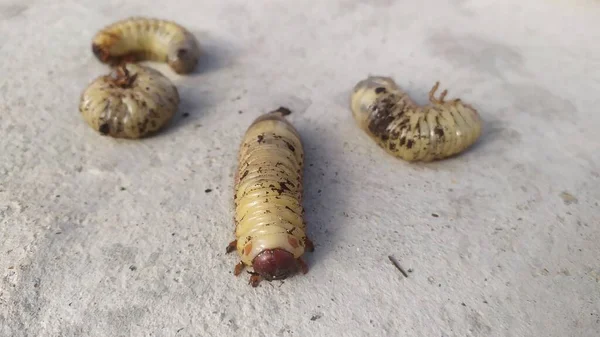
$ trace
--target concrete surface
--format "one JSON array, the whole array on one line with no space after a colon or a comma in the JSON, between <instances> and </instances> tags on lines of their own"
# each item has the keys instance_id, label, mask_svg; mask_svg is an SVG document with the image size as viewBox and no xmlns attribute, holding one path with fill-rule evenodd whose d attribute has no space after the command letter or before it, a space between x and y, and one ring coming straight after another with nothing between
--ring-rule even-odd
<instances>
[{"instance_id":1,"label":"concrete surface","mask_svg":"<svg viewBox=\"0 0 600 337\"><path fill-rule=\"evenodd\" d=\"M596 1L426 1L189 1L151 6L142 1L2 1L0 7L0 336L562 336L592 337L600 335L600 113L600 47L600 4ZM253 118L283 104L294 111L290 118L303 136L307 155L305 207L309 230L317 250L307 257L311 272L282 282L265 283L253 290L244 278L231 276L236 259L223 253L233 234L232 181L239 140ZM167 131L145 141L120 141L99 136L84 123L77 110L79 94L91 79L109 71L90 53L90 37L102 26L132 14L174 19L192 30L207 51L195 75L176 76L166 65L153 64L178 85L183 101L179 114ZM436 79L451 93L477 106L485 121L485 134L477 146L458 158L426 165L404 163L385 154L355 127L346 103L350 88L368 74L391 75L422 104ZM393 254L410 273L405 279L387 258Z\"/></svg>"}]
</instances>

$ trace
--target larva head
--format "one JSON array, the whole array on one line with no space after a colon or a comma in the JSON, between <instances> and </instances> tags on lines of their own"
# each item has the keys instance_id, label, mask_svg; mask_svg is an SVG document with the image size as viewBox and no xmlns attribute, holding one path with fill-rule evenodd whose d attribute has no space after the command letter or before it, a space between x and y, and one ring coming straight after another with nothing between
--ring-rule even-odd
<instances>
[{"instance_id":1,"label":"larva head","mask_svg":"<svg viewBox=\"0 0 600 337\"><path fill-rule=\"evenodd\" d=\"M359 125L366 125L370 113L369 108L380 96L391 90L398 90L398 88L394 81L390 77L378 76L369 76L368 78L360 81L354 87L351 96L351 110L355 119Z\"/></svg>"},{"instance_id":2,"label":"larva head","mask_svg":"<svg viewBox=\"0 0 600 337\"><path fill-rule=\"evenodd\" d=\"M273 280L279 280L284 279L298 271L298 264L292 253L280 248L273 249L268 249L264 250L255 257L253 261L253 270L266 280L270 281Z\"/></svg>"}]
</instances>

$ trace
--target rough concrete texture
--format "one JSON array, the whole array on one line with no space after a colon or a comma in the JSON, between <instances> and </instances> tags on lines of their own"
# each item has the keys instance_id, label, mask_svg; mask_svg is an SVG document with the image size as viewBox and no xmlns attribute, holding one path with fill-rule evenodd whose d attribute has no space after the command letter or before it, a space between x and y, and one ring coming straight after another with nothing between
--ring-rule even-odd
<instances>
[{"instance_id":1,"label":"rough concrete texture","mask_svg":"<svg viewBox=\"0 0 600 337\"><path fill-rule=\"evenodd\" d=\"M594 337L600 335L600 115L599 2L590 1L352 1L186 1L149 5L144 1L3 1L0 9L0 336L550 336ZM233 177L240 138L252 119L280 105L292 109L291 120L304 138L306 155L305 190L306 221L317 250L308 256L309 274L250 288L246 274L237 279L232 273L237 257L223 253L233 235ZM164 64L150 64L177 83L183 101L179 113L168 129L154 137L136 142L101 137L84 123L77 108L81 91L94 78L109 71L90 52L92 34L105 25L133 14L172 19L190 28L206 50L195 74L179 77ZM356 127L347 106L351 87L369 74L392 76L421 104L436 79L449 91L449 97L460 97L478 108L485 122L485 133L475 147L456 158L429 164L409 164L385 154ZM410 273L407 279L387 259L394 255Z\"/></svg>"}]
</instances>

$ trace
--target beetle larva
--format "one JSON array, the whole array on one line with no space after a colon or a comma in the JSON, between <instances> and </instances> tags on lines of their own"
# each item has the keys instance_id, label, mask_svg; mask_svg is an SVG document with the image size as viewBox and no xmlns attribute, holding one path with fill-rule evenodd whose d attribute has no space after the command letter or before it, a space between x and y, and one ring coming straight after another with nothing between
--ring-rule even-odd
<instances>
[{"instance_id":1,"label":"beetle larva","mask_svg":"<svg viewBox=\"0 0 600 337\"><path fill-rule=\"evenodd\" d=\"M141 138L159 129L168 123L177 111L180 99L177 89L172 82L158 71L141 65L131 63L114 68L110 74L98 77L88 85L81 95L79 106L80 112L88 125L102 134L111 136L115 138L127 138L132 139Z\"/></svg>"},{"instance_id":2,"label":"beetle larva","mask_svg":"<svg viewBox=\"0 0 600 337\"><path fill-rule=\"evenodd\" d=\"M306 273L308 268L301 258L305 251L313 251L313 243L306 237L302 201L303 186L302 182L304 154L300 137L296 130L284 117L289 111L285 107L258 117L246 131L239 152L234 194L235 210L235 240L230 243L227 248L228 253L236 249L241 260L236 266L234 274L239 275L246 266L252 266L253 270L250 283L255 288L263 278L268 281L285 278L299 271Z\"/></svg>"},{"instance_id":3,"label":"beetle larva","mask_svg":"<svg viewBox=\"0 0 600 337\"><path fill-rule=\"evenodd\" d=\"M108 64L115 65L127 62L147 61L166 62L176 72L180 74L190 73L195 68L201 52L197 40L188 30L176 23L169 21L150 18L134 17L116 22L106 27L97 33L93 39L92 48L94 54L100 61Z\"/></svg>"},{"instance_id":4,"label":"beetle larva","mask_svg":"<svg viewBox=\"0 0 600 337\"><path fill-rule=\"evenodd\" d=\"M462 152L475 143L482 133L482 124L479 114L474 108L458 99L444 101L447 91L443 91L438 98L433 97L439 85L438 81L429 92L429 104L420 107L408 97L407 93L400 89L391 78L380 76L371 76L356 84L351 95L351 109L355 120L361 129L365 131L377 144L390 154L410 162L421 161L426 162L446 158Z\"/></svg>"}]
</instances>

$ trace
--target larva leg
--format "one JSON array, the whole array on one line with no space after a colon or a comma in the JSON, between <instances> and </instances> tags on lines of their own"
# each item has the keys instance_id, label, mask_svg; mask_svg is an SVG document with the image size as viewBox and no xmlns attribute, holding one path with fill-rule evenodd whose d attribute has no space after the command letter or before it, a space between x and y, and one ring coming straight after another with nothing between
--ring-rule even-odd
<instances>
[{"instance_id":1,"label":"larva leg","mask_svg":"<svg viewBox=\"0 0 600 337\"><path fill-rule=\"evenodd\" d=\"M314 245L312 241L307 237L306 236L304 240L305 246L305 250L309 252L314 252Z\"/></svg>"},{"instance_id":2,"label":"larva leg","mask_svg":"<svg viewBox=\"0 0 600 337\"><path fill-rule=\"evenodd\" d=\"M144 137L164 127L172 118L178 109L180 98L176 87L171 81L159 72L151 68L135 64L128 64L112 70L110 74L99 77L92 81L83 92L80 99L79 110L88 125L102 134L117 138L135 139Z\"/></svg>"},{"instance_id":3,"label":"larva leg","mask_svg":"<svg viewBox=\"0 0 600 337\"><path fill-rule=\"evenodd\" d=\"M448 92L447 90L443 90L439 97L440 98L435 98L435 93L439 87L439 81L434 84L429 93L429 99L431 103L436 104L444 104L445 102L444 100Z\"/></svg>"},{"instance_id":4,"label":"larva leg","mask_svg":"<svg viewBox=\"0 0 600 337\"><path fill-rule=\"evenodd\" d=\"M297 261L297 262L302 273L304 274L308 273L308 267L307 265L302 258L299 258Z\"/></svg>"},{"instance_id":5,"label":"larva leg","mask_svg":"<svg viewBox=\"0 0 600 337\"><path fill-rule=\"evenodd\" d=\"M252 287L256 287L260 284L262 277L257 273L251 273L251 275L248 282Z\"/></svg>"},{"instance_id":6,"label":"larva leg","mask_svg":"<svg viewBox=\"0 0 600 337\"><path fill-rule=\"evenodd\" d=\"M235 251L237 244L237 240L233 240L227 245L226 249L226 253L230 253L234 251Z\"/></svg>"},{"instance_id":7,"label":"larva leg","mask_svg":"<svg viewBox=\"0 0 600 337\"><path fill-rule=\"evenodd\" d=\"M138 17L134 17L116 22L102 29L93 37L92 50L97 59L104 63L115 65L146 60L150 61L167 62L176 73L183 74L192 72L196 65L201 53L199 45L196 39L187 29L172 21Z\"/></svg>"},{"instance_id":8,"label":"larva leg","mask_svg":"<svg viewBox=\"0 0 600 337\"><path fill-rule=\"evenodd\" d=\"M470 106L465 104L458 98L446 101L448 90L443 90L438 97L434 97L440 85L437 81L429 93L430 104L420 107L413 103L406 93L399 88L392 79L387 77L375 76L361 81L356 84L351 95L351 109L353 116L359 127L364 131L381 147L390 154L410 162L440 160L461 153L477 141L481 134L481 120L477 111Z\"/></svg>"},{"instance_id":9,"label":"larva leg","mask_svg":"<svg viewBox=\"0 0 600 337\"><path fill-rule=\"evenodd\" d=\"M240 275L243 270L244 270L245 266L246 265L242 262L240 262L235 266L234 271L234 275L236 276Z\"/></svg>"}]
</instances>

